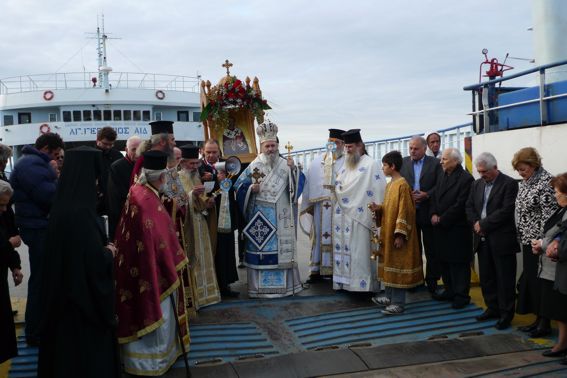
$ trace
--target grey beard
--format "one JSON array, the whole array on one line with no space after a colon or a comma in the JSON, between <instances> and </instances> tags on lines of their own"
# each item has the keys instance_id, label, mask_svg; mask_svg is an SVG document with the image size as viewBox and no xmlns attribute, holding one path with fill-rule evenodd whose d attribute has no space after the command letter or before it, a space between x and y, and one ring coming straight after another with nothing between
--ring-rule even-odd
<instances>
[{"instance_id":1,"label":"grey beard","mask_svg":"<svg viewBox=\"0 0 567 378\"><path fill-rule=\"evenodd\" d=\"M279 153L277 152L276 152L272 154L264 154L265 156L265 161L268 166L273 169L275 166L277 162L279 157Z\"/></svg>"},{"instance_id":2,"label":"grey beard","mask_svg":"<svg viewBox=\"0 0 567 378\"><path fill-rule=\"evenodd\" d=\"M337 149L334 153L335 160L336 159L338 159L342 157L343 155L343 150L339 150Z\"/></svg>"},{"instance_id":3,"label":"grey beard","mask_svg":"<svg viewBox=\"0 0 567 378\"><path fill-rule=\"evenodd\" d=\"M192 179L194 179L198 177L198 170L192 170L188 172L189 177Z\"/></svg>"},{"instance_id":4,"label":"grey beard","mask_svg":"<svg viewBox=\"0 0 567 378\"><path fill-rule=\"evenodd\" d=\"M347 153L345 160L345 162L348 168L350 169L354 169L360 161L361 160L361 156L358 152L354 152L352 153Z\"/></svg>"}]
</instances>

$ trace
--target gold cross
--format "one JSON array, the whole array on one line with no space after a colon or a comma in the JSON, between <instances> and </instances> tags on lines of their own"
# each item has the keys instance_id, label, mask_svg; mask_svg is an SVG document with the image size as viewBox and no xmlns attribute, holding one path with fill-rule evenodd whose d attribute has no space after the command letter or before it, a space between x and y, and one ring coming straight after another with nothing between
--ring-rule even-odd
<instances>
[{"instance_id":1,"label":"gold cross","mask_svg":"<svg viewBox=\"0 0 567 378\"><path fill-rule=\"evenodd\" d=\"M255 184L260 184L260 179L265 177L265 174L258 169L259 168L254 168L253 171L252 175L251 175L254 180L255 180Z\"/></svg>"},{"instance_id":2,"label":"gold cross","mask_svg":"<svg viewBox=\"0 0 567 378\"><path fill-rule=\"evenodd\" d=\"M234 66L232 65L234 64L230 63L228 59L224 61L226 62L221 66L225 68L226 68L227 72L227 76L230 76L230 72L229 71L230 67Z\"/></svg>"},{"instance_id":3,"label":"gold cross","mask_svg":"<svg viewBox=\"0 0 567 378\"><path fill-rule=\"evenodd\" d=\"M289 141L288 142L284 147L288 152L288 156L289 156L294 147L293 147Z\"/></svg>"}]
</instances>

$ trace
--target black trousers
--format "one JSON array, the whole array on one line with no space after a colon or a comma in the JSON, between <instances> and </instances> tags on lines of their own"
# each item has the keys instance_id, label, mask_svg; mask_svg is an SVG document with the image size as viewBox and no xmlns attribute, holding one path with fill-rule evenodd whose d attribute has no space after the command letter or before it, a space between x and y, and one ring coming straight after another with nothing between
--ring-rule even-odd
<instances>
[{"instance_id":1,"label":"black trousers","mask_svg":"<svg viewBox=\"0 0 567 378\"><path fill-rule=\"evenodd\" d=\"M444 285L444 289L447 294L452 297L455 303L463 303L467 304L470 303L470 294L469 296L470 286L471 270L470 263L464 262L445 262L441 262L442 277Z\"/></svg>"},{"instance_id":2,"label":"black trousers","mask_svg":"<svg viewBox=\"0 0 567 378\"><path fill-rule=\"evenodd\" d=\"M420 238L420 242L419 244L420 250L425 256L427 261L426 266L425 282L430 290L433 290L437 288L437 282L441 277L441 265L435 245L435 237L436 233L433 226L423 226L417 225L417 233ZM423 242L423 247L421 242L421 241Z\"/></svg>"},{"instance_id":3,"label":"black trousers","mask_svg":"<svg viewBox=\"0 0 567 378\"><path fill-rule=\"evenodd\" d=\"M486 305L490 311L500 314L501 318L513 319L515 310L515 293L516 261L516 253L501 255L491 250L490 246L485 242L480 242L478 253L480 283L483 296Z\"/></svg>"}]
</instances>

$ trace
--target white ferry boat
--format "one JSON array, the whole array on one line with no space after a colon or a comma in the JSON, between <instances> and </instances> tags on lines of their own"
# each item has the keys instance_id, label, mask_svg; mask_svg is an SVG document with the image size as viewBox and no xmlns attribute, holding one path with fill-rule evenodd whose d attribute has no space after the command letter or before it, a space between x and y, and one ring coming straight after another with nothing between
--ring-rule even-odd
<instances>
[{"instance_id":1,"label":"white ferry boat","mask_svg":"<svg viewBox=\"0 0 567 378\"><path fill-rule=\"evenodd\" d=\"M0 79L0 142L13 147L15 159L20 153L21 147L28 144L33 144L38 136L47 132L59 133L68 148L78 145L94 145L98 128L112 126L118 134L116 148L123 149L126 139L136 134L145 139L150 135L149 122L156 120L167 120L174 121L174 132L178 143L201 141L204 137L203 127L200 122L199 77L136 72L114 72L108 64L106 52L108 36L104 33L104 24L97 28L98 71L94 72L63 72L17 76Z\"/></svg>"}]
</instances>

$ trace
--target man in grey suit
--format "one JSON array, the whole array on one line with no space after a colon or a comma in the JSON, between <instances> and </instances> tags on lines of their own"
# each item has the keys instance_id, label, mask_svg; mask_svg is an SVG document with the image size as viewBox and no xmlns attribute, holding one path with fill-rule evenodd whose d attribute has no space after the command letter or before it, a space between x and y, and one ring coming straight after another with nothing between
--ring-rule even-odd
<instances>
[{"instance_id":1,"label":"man in grey suit","mask_svg":"<svg viewBox=\"0 0 567 378\"><path fill-rule=\"evenodd\" d=\"M441 276L441 270L435 249L435 231L431 224L431 218L429 212L430 200L436 187L438 178L443 174L439 159L430 156L426 156L427 142L422 136L413 136L409 143L409 150L410 156L404 158L400 173L413 189L413 197L416 204L416 222L418 234L420 250L424 253L427 260L425 280L428 289L431 294L435 294L437 290L437 282Z\"/></svg>"},{"instance_id":2,"label":"man in grey suit","mask_svg":"<svg viewBox=\"0 0 567 378\"><path fill-rule=\"evenodd\" d=\"M497 161L493 155L485 152L480 154L475 160L475 166L481 178L473 183L466 206L467 218L474 230L474 250L478 253L480 284L487 310L476 318L479 322L494 318L499 320L494 327L501 330L509 327L515 311L516 253L520 252L520 246L517 239L514 217L515 200L518 192L518 183L512 178L500 172L497 167Z\"/></svg>"}]
</instances>

